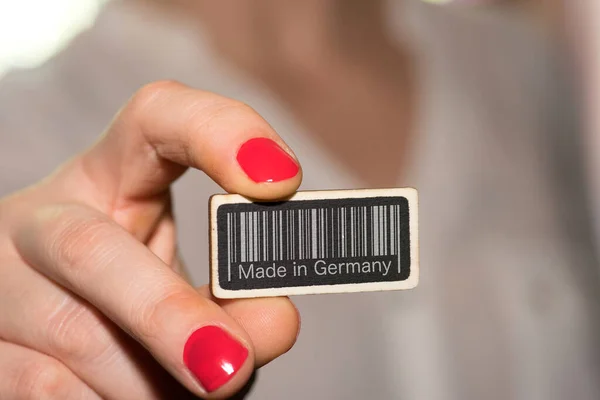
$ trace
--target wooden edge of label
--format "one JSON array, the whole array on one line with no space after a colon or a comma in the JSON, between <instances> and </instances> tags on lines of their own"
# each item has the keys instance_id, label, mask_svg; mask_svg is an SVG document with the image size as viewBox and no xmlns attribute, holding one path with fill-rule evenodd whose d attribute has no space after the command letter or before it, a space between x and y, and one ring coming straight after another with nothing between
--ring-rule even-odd
<instances>
[{"instance_id":1,"label":"wooden edge of label","mask_svg":"<svg viewBox=\"0 0 600 400\"><path fill-rule=\"evenodd\" d=\"M259 200L253 200L237 194L216 194L211 196L209 200L209 240L210 286L212 294L217 298L226 299L287 296L298 295L350 293L383 291L404 290L412 289L418 286L420 274L419 255L418 191L414 188L407 187L403 188L367 189L304 191L296 192L293 196L279 201L319 200L332 199L382 197L386 196L406 198L409 204L410 248L411 269L409 277L402 281L357 283L329 285L299 286L279 288L275 288L240 290L225 290L219 284L217 226L217 211L220 206L226 204L252 203Z\"/></svg>"}]
</instances>

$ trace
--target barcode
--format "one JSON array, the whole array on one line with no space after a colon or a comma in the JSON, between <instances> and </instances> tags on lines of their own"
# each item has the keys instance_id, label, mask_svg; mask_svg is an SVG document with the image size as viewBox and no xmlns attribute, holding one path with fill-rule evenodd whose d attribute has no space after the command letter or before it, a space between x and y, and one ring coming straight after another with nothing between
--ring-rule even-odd
<instances>
[{"instance_id":1,"label":"barcode","mask_svg":"<svg viewBox=\"0 0 600 400\"><path fill-rule=\"evenodd\" d=\"M285 288L324 287L311 291L328 290L325 286L339 285L348 291L347 285L389 282L386 287L410 286L412 254L413 222L416 222L416 194L410 190L396 189L392 190L374 190L367 193L386 193L390 196L340 197L310 198L319 194L308 192L297 194L293 200L273 203L249 202L239 198L223 196L214 202L211 210L211 247L213 251L211 270L215 280L213 287L223 291L238 291ZM270 295L286 291L260 292ZM341 196L347 192L337 191ZM331 197L331 192L322 194ZM353 191L353 195L364 193Z\"/></svg>"},{"instance_id":2,"label":"barcode","mask_svg":"<svg viewBox=\"0 0 600 400\"><path fill-rule=\"evenodd\" d=\"M402 229L399 205L349 206L348 207L252 211L244 212L226 212L227 264L251 262L261 262L359 257L399 256L401 251L399 236Z\"/></svg>"}]
</instances>

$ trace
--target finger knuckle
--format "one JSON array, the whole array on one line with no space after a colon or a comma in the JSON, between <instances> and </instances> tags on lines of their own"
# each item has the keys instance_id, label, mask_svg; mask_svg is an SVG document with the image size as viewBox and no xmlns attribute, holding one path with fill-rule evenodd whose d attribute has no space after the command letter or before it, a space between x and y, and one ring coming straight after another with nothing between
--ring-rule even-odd
<instances>
[{"instance_id":1,"label":"finger knuckle","mask_svg":"<svg viewBox=\"0 0 600 400\"><path fill-rule=\"evenodd\" d=\"M159 338L168 324L173 323L174 318L193 309L198 306L198 298L194 295L193 291L189 291L172 288L165 288L150 296L135 302L130 311L131 314L130 319L135 335L144 341Z\"/></svg>"},{"instance_id":2,"label":"finger knuckle","mask_svg":"<svg viewBox=\"0 0 600 400\"><path fill-rule=\"evenodd\" d=\"M46 331L47 332L48 348L50 354L57 355L62 359L79 364L91 363L98 364L106 362L113 354L115 350L109 335L104 327L106 321L99 315L74 301L68 301L57 309L49 319Z\"/></svg>"},{"instance_id":3,"label":"finger knuckle","mask_svg":"<svg viewBox=\"0 0 600 400\"><path fill-rule=\"evenodd\" d=\"M210 127L211 123L224 119L237 120L247 120L249 116L258 116L255 110L247 104L239 101L225 98L218 98L207 106L204 112L198 112L192 115L189 121L191 128L200 129Z\"/></svg>"},{"instance_id":4,"label":"finger knuckle","mask_svg":"<svg viewBox=\"0 0 600 400\"><path fill-rule=\"evenodd\" d=\"M187 120L183 121L184 131L190 133L189 139L190 147L203 148L217 136L225 134L229 134L229 130L223 130L221 126L229 126L230 121L244 121L245 125L249 127L256 127L262 130L264 121L250 106L240 101L224 98L217 98L212 101L196 108L195 112L189 114ZM202 132L205 134L196 135L197 132ZM223 121L229 121L224 125Z\"/></svg>"},{"instance_id":5,"label":"finger knuckle","mask_svg":"<svg viewBox=\"0 0 600 400\"><path fill-rule=\"evenodd\" d=\"M64 386L68 384L70 377L66 369L56 362L47 360L41 361L37 360L26 363L20 368L14 388L17 399L28 400L49 400L60 399Z\"/></svg>"},{"instance_id":6,"label":"finger knuckle","mask_svg":"<svg viewBox=\"0 0 600 400\"><path fill-rule=\"evenodd\" d=\"M173 80L159 80L142 86L134 95L130 101L129 107L133 112L134 114L147 109L148 105L158 98L174 91L182 87L182 84Z\"/></svg>"},{"instance_id":7,"label":"finger knuckle","mask_svg":"<svg viewBox=\"0 0 600 400\"><path fill-rule=\"evenodd\" d=\"M46 247L47 254L61 266L63 273L80 271L83 267L100 266L108 261L110 254L114 254L110 250L120 242L110 240L112 223L107 218L89 213L79 207L75 206L64 208L50 219L46 221L47 238ZM89 263L90 259L95 259L94 263Z\"/></svg>"}]
</instances>

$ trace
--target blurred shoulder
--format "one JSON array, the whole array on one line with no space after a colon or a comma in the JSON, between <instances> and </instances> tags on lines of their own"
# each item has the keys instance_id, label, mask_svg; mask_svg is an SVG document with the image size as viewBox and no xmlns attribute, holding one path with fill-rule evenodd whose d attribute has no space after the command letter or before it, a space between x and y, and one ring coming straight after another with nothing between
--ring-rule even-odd
<instances>
[{"instance_id":1,"label":"blurred shoulder","mask_svg":"<svg viewBox=\"0 0 600 400\"><path fill-rule=\"evenodd\" d=\"M103 130L121 106L137 89L150 81L178 77L168 74L173 62L178 62L170 54L186 50L186 46L191 47L190 34L173 22L154 15L152 10L127 2L114 2L103 10L92 28L79 35L64 49L43 65L37 68L11 71L0 79L0 171L0 196L32 183L46 175L67 158L90 145Z\"/></svg>"}]
</instances>

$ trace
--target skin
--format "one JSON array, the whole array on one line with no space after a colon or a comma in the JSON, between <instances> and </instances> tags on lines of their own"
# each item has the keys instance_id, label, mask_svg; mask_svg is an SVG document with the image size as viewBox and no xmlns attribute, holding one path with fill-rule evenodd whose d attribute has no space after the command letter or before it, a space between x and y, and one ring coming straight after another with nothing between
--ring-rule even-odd
<instances>
[{"instance_id":1,"label":"skin","mask_svg":"<svg viewBox=\"0 0 600 400\"><path fill-rule=\"evenodd\" d=\"M292 348L299 330L299 314L287 298L222 301L212 298L207 288L193 288L185 278L183 265L178 256L169 185L191 167L201 170L229 192L264 199L276 199L293 193L301 182L301 172L294 178L276 183L258 184L248 179L235 160L236 150L251 137L269 137L293 154L268 124L247 105L210 93L191 89L174 82L158 82L146 86L133 96L94 146L70 160L40 183L0 200L0 377L0 399L149 399L194 397L225 398L240 390L255 370ZM269 87L321 143L325 149L364 181L364 186L393 186L409 160L415 100L416 63L408 45L393 42L383 28L382 2L353 0L309 0L293 3L270 0L235 1L181 0L166 3L158 0L135 0L163 10L166 18L183 10L186 17L198 18L222 56ZM195 329L205 325L219 325L228 331L249 349L249 356L241 370L224 386L208 395L183 365L182 354L186 340Z\"/></svg>"},{"instance_id":2,"label":"skin","mask_svg":"<svg viewBox=\"0 0 600 400\"><path fill-rule=\"evenodd\" d=\"M0 355L0 399L44 398L79 399L156 399L169 397L183 386L196 395L208 398L226 398L242 388L254 370L289 350L298 334L299 320L295 307L285 298L227 301L213 299L206 288L194 289L179 273L182 264L176 255L175 227L171 212L169 185L189 167L201 170L227 190L262 199L278 198L293 193L301 182L301 173L286 181L258 185L247 177L235 160L237 150L247 139L267 136L289 150L272 128L247 105L209 93L190 89L175 82L157 82L142 88L123 109L95 146L69 161L46 180L0 201ZM227 330L250 350L250 355L241 369L226 385L207 395L183 364L182 356L185 342L193 331L204 325L217 325Z\"/></svg>"}]
</instances>

